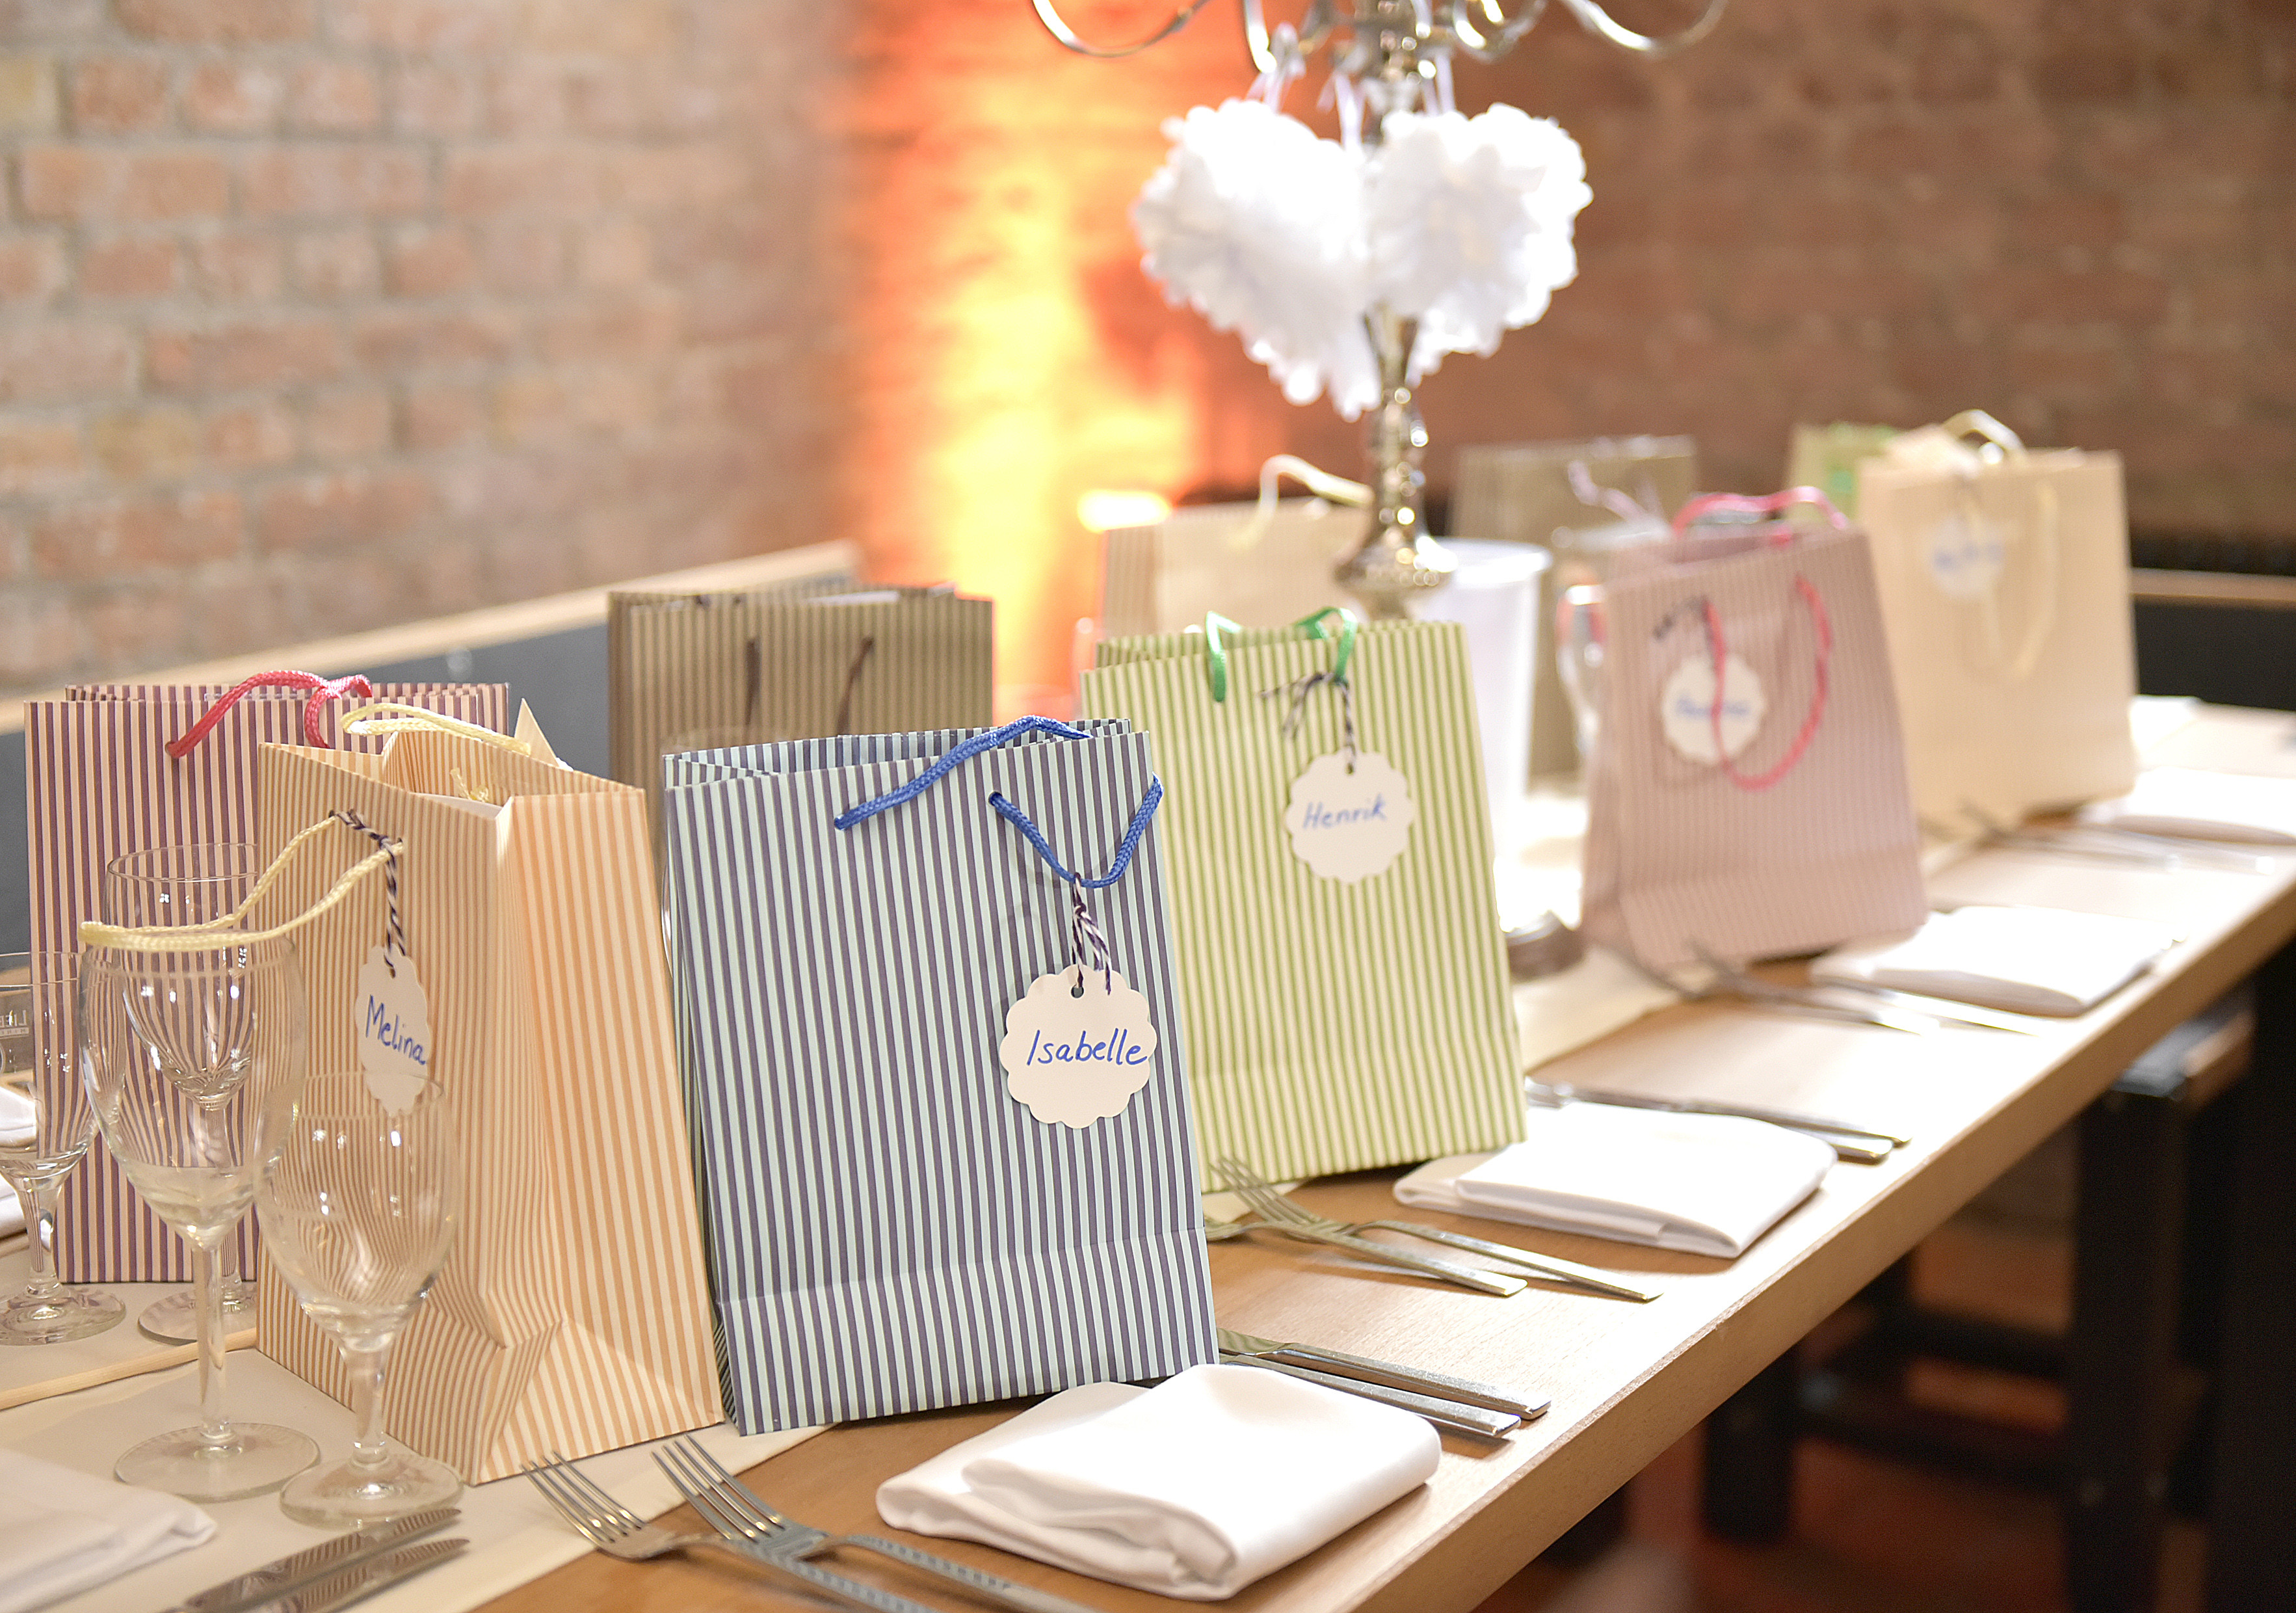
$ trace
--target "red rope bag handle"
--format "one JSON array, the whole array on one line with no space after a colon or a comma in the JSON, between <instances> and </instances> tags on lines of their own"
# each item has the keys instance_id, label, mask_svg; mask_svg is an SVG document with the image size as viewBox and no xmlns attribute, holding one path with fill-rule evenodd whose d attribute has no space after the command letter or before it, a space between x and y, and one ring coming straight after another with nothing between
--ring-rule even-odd
<instances>
[{"instance_id":1,"label":"red rope bag handle","mask_svg":"<svg viewBox=\"0 0 2296 1613\"><path fill-rule=\"evenodd\" d=\"M315 747L331 748L318 719L325 703L356 696L366 700L373 697L373 686L365 675L354 674L331 680L313 673L291 670L259 673L247 679L218 698L184 734L168 743L166 748L171 759L181 760L207 737L228 710L256 688L273 687L311 690L304 712L304 729L307 741Z\"/></svg>"}]
</instances>

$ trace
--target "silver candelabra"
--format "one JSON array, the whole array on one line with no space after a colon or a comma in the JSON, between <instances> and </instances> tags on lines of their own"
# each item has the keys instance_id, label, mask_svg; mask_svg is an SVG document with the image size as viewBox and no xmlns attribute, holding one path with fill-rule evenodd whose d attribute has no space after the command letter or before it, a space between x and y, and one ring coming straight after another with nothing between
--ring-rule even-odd
<instances>
[{"instance_id":1,"label":"silver candelabra","mask_svg":"<svg viewBox=\"0 0 2296 1613\"><path fill-rule=\"evenodd\" d=\"M1417 111L1432 98L1456 49L1486 62L1505 56L1540 18L1549 0L1536 0L1513 18L1494 0L1355 0L1349 12L1328 0L1311 0L1299 24L1267 25L1261 0L1242 0L1243 27L1253 62L1262 73L1297 76L1315 52L1329 47L1332 72L1354 83L1364 103L1363 142L1376 147L1388 116ZM1408 601L1447 582L1456 563L1425 530L1423 462L1428 440L1408 368L1417 323L1375 304L1364 317L1379 371L1380 396L1367 430L1374 521L1361 546L1339 565L1337 579L1374 617L1401 617ZM1587 30L1628 52L1656 56L1696 43L1718 24L1727 0L1706 0L1697 20L1671 36L1644 35L1621 26L1595 0L1559 0ZM1073 53L1115 60L1144 51L1180 30L1208 1L1187 0L1154 32L1129 44L1103 47L1081 39L1059 15L1052 0L1031 0L1037 15L1056 41Z\"/></svg>"}]
</instances>

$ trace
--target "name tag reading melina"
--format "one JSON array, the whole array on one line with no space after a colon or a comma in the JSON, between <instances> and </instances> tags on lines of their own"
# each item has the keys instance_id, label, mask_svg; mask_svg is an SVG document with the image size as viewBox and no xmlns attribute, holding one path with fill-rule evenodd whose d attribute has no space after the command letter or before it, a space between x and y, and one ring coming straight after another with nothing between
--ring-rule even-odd
<instances>
[{"instance_id":1,"label":"name tag reading melina","mask_svg":"<svg viewBox=\"0 0 2296 1613\"><path fill-rule=\"evenodd\" d=\"M998 1052L1012 1098L1027 1106L1037 1121L1083 1129L1099 1119L1114 1117L1149 1081L1158 1041L1146 1000L1115 972L1074 967L1035 980L1025 995L1009 1008Z\"/></svg>"},{"instance_id":2,"label":"name tag reading melina","mask_svg":"<svg viewBox=\"0 0 2296 1613\"><path fill-rule=\"evenodd\" d=\"M427 1019L427 1001L409 957L398 955L394 967L386 961L383 947L372 948L359 973L354 1003L355 1033L360 1066L371 1093L392 1114L410 1107L430 1079L433 1041Z\"/></svg>"},{"instance_id":3,"label":"name tag reading melina","mask_svg":"<svg viewBox=\"0 0 2296 1613\"><path fill-rule=\"evenodd\" d=\"M1358 751L1351 767L1344 752L1319 756L1294 782L1284 821L1295 853L1319 876L1352 884L1384 872L1404 852L1415 814L1407 779L1380 753Z\"/></svg>"}]
</instances>

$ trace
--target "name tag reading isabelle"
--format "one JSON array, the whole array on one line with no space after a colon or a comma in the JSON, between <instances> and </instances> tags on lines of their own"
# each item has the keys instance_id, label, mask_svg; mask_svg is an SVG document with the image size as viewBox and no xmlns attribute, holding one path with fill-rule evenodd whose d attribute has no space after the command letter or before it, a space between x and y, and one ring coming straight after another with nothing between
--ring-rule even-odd
<instances>
[{"instance_id":1,"label":"name tag reading isabelle","mask_svg":"<svg viewBox=\"0 0 2296 1613\"><path fill-rule=\"evenodd\" d=\"M1038 977L1008 1011L998 1051L1011 1095L1041 1122L1084 1129L1098 1119L1116 1116L1149 1081L1158 1041L1146 1000L1113 972L1072 968Z\"/></svg>"},{"instance_id":2,"label":"name tag reading isabelle","mask_svg":"<svg viewBox=\"0 0 2296 1613\"><path fill-rule=\"evenodd\" d=\"M395 975L381 946L372 949L358 975L354 1010L358 1059L369 1090L389 1112L397 1113L410 1107L431 1077L432 1035L427 1020L427 1000L410 959L402 954L397 958Z\"/></svg>"},{"instance_id":3,"label":"name tag reading isabelle","mask_svg":"<svg viewBox=\"0 0 2296 1613\"><path fill-rule=\"evenodd\" d=\"M1358 752L1350 769L1346 753L1334 753L1319 757L1295 780L1284 821L1295 853L1319 876L1353 884L1384 872L1404 852L1416 814L1406 778L1377 753Z\"/></svg>"}]
</instances>

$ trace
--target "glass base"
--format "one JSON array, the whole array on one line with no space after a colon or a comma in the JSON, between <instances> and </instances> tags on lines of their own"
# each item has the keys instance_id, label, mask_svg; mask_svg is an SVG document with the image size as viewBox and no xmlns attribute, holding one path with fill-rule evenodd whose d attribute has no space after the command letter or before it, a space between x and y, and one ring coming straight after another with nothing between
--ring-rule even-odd
<instances>
[{"instance_id":1,"label":"glass base","mask_svg":"<svg viewBox=\"0 0 2296 1613\"><path fill-rule=\"evenodd\" d=\"M197 1428L180 1428L144 1442L120 1455L113 1472L120 1482L168 1493L199 1502L222 1502L275 1491L317 1460L316 1444L300 1433L275 1424L233 1422L231 1443L217 1448L207 1444Z\"/></svg>"},{"instance_id":2,"label":"glass base","mask_svg":"<svg viewBox=\"0 0 2296 1613\"><path fill-rule=\"evenodd\" d=\"M175 1291L148 1306L139 1316L137 1325L146 1335L174 1342L195 1342L197 1337L197 1289L185 1288ZM227 1323L244 1315L251 1320L257 1293L252 1284L242 1280L225 1285L221 1296Z\"/></svg>"},{"instance_id":3,"label":"glass base","mask_svg":"<svg viewBox=\"0 0 2296 1613\"><path fill-rule=\"evenodd\" d=\"M0 1346L37 1346L58 1343L90 1337L115 1326L125 1318L125 1306L117 1297L94 1289L62 1288L45 1300L37 1300L29 1295L20 1295L0 1305Z\"/></svg>"},{"instance_id":4,"label":"glass base","mask_svg":"<svg viewBox=\"0 0 2296 1613\"><path fill-rule=\"evenodd\" d=\"M364 1527L452 1502L463 1487L457 1475L448 1467L389 1442L381 1463L364 1469L350 1460L303 1472L287 1485L281 1496L281 1509L291 1519L324 1528L340 1530Z\"/></svg>"}]
</instances>

